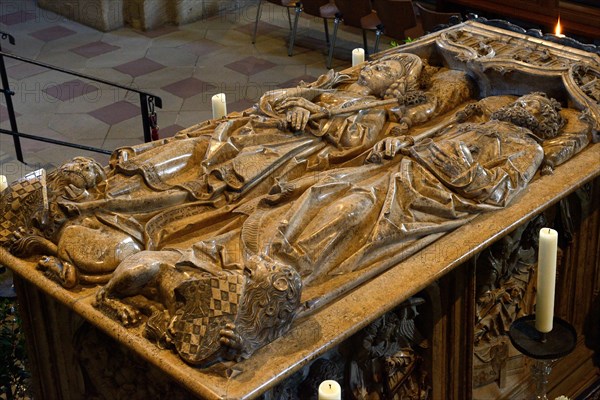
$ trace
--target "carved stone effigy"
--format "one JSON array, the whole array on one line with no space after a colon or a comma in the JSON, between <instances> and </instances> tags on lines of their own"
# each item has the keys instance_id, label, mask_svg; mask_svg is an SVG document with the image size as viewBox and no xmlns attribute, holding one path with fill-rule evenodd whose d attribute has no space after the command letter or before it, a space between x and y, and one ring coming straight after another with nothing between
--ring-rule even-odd
<instances>
[{"instance_id":1,"label":"carved stone effigy","mask_svg":"<svg viewBox=\"0 0 600 400\"><path fill-rule=\"evenodd\" d=\"M169 360L168 373L200 397L254 397L279 383L277 394L312 386L320 373L293 378L293 373L362 329L353 339L368 346L356 354L325 358L313 367L337 375L352 398L444 398L436 371L433 333L427 331L421 341L414 324L416 305L403 303L495 240L504 237L478 257L472 387L497 380L509 346L502 336L518 313L531 311L531 279L535 262L534 223L523 222L570 188L561 164L598 158L598 144L589 144L600 128L599 56L470 21L374 56L375 60L339 73L332 71L312 83L265 93L253 108L193 126L168 139L116 150L106 168L85 157L76 159L51 172L40 172L12 184L0 197L0 262L70 306L118 341L127 338L128 345L157 367L164 368L156 353ZM580 161L579 185L600 175L599 166ZM554 179L564 185L540 197L530 198L532 191L552 190L535 184ZM429 331L436 323L431 314L441 306L432 297L426 300ZM473 232L482 221L493 221L482 234ZM367 305L362 308L359 293L369 294ZM422 258L434 253L434 263ZM277 367L267 366L270 356Z\"/></svg>"}]
</instances>

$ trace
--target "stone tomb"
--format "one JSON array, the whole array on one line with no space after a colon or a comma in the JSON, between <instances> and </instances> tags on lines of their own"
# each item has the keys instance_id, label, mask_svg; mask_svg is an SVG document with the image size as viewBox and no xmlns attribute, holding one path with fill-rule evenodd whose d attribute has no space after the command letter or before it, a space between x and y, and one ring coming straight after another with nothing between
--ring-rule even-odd
<instances>
[{"instance_id":1,"label":"stone tomb","mask_svg":"<svg viewBox=\"0 0 600 400\"><path fill-rule=\"evenodd\" d=\"M506 334L511 321L534 310L538 228L552 226L560 232L556 313L574 325L580 337L576 352L555 364L550 395L578 395L598 377L592 360L598 348L598 308L600 228L600 147L595 141L600 125L600 56L513 30L468 22L374 56L373 62L323 77L313 84L265 94L256 108L186 129L171 140L118 150L106 169L87 159L77 159L53 173L40 172L26 181L14 183L1 199L5 211L0 261L15 271L37 391L41 398L190 398L308 398L322 379L340 380L346 398L521 398L527 389L529 362L510 345ZM273 289L266 296L284 293L284 299L260 298L264 281ZM393 83L377 86L392 74ZM537 109L532 118L521 110Z\"/></svg>"}]
</instances>

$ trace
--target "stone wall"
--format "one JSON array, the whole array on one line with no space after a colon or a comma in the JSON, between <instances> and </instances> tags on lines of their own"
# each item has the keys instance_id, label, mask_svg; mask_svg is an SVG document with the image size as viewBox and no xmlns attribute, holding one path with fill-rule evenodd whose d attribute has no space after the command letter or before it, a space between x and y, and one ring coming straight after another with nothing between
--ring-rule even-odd
<instances>
[{"instance_id":1,"label":"stone wall","mask_svg":"<svg viewBox=\"0 0 600 400\"><path fill-rule=\"evenodd\" d=\"M237 1L196 0L38 0L38 5L42 8L52 11L67 18L102 31L110 31L126 25L138 30L152 30L167 24L179 25L188 23L217 14L221 8Z\"/></svg>"},{"instance_id":2,"label":"stone wall","mask_svg":"<svg viewBox=\"0 0 600 400\"><path fill-rule=\"evenodd\" d=\"M123 10L123 3L129 0L38 0L38 6L56 13L70 19L102 31L108 31L116 29L124 25Z\"/></svg>"},{"instance_id":3,"label":"stone wall","mask_svg":"<svg viewBox=\"0 0 600 400\"><path fill-rule=\"evenodd\" d=\"M124 9L124 20L125 24L139 30L149 30L160 27L173 21L173 14L168 4L173 2L169 0L125 0Z\"/></svg>"}]
</instances>

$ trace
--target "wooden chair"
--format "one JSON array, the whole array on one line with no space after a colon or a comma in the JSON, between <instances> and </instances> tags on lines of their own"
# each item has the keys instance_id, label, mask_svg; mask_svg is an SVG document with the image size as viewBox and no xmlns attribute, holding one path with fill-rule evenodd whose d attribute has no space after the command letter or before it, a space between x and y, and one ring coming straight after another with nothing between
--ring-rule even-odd
<instances>
[{"instance_id":1,"label":"wooden chair","mask_svg":"<svg viewBox=\"0 0 600 400\"><path fill-rule=\"evenodd\" d=\"M292 8L298 9L297 0L266 0L269 2L276 5L282 6L287 8L289 26L292 31L292 24L290 10ZM262 7L264 0L258 0L258 4L257 13L253 35L252 40L252 44L256 43L256 39L258 24L261 17Z\"/></svg>"},{"instance_id":2,"label":"wooden chair","mask_svg":"<svg viewBox=\"0 0 600 400\"><path fill-rule=\"evenodd\" d=\"M415 3L419 14L424 31L428 33L436 31L439 26L451 23L453 24L461 22L462 18L460 13L452 12L438 12L430 9L419 3Z\"/></svg>"},{"instance_id":3,"label":"wooden chair","mask_svg":"<svg viewBox=\"0 0 600 400\"><path fill-rule=\"evenodd\" d=\"M406 39L406 30L417 26L417 20L413 4L411 0L374 0L374 7L377 14L383 25L383 32L386 36L403 41Z\"/></svg>"},{"instance_id":4,"label":"wooden chair","mask_svg":"<svg viewBox=\"0 0 600 400\"><path fill-rule=\"evenodd\" d=\"M326 38L326 43L329 47L330 42L329 37L328 19L334 19L337 12L337 8L332 9L326 6L330 4L329 0L302 0L297 3L298 6L295 9L295 17L288 50L288 55L292 56L297 30L298 21L301 13L303 12L309 15L319 17L323 19L325 36Z\"/></svg>"},{"instance_id":5,"label":"wooden chair","mask_svg":"<svg viewBox=\"0 0 600 400\"><path fill-rule=\"evenodd\" d=\"M329 53L327 61L327 68L331 68L331 63L335 46L339 24L343 21L345 25L356 27L362 29L363 39L363 46L366 54L368 57L368 47L366 30L376 31L376 45L377 47L382 30L381 22L377 16L376 12L372 10L371 0L335 0L334 2L339 12L336 15L334 21L334 30L332 39L330 44Z\"/></svg>"}]
</instances>

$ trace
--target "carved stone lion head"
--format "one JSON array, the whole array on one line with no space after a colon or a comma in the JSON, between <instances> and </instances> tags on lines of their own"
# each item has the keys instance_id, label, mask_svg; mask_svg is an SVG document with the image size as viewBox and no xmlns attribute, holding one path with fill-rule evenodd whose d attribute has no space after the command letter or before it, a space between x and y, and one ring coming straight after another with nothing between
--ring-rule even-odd
<instances>
[{"instance_id":1,"label":"carved stone lion head","mask_svg":"<svg viewBox=\"0 0 600 400\"><path fill-rule=\"evenodd\" d=\"M295 316L300 304L302 282L299 274L293 267L274 261L264 259L257 256L252 256L247 263L245 271L247 279L245 289L238 311L238 316L236 322L238 332L245 342L244 346L245 352L244 356L248 356L260 347L274 340L288 330Z\"/></svg>"}]
</instances>

